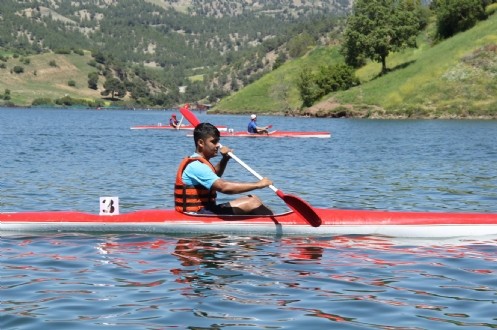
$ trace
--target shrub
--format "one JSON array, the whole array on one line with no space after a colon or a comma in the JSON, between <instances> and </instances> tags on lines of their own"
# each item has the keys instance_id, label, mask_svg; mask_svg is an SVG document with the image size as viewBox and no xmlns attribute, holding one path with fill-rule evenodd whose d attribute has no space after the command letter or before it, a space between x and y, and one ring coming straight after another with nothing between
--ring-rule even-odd
<instances>
[{"instance_id":1,"label":"shrub","mask_svg":"<svg viewBox=\"0 0 497 330\"><path fill-rule=\"evenodd\" d=\"M84 56L84 51L80 49L74 49L73 52L78 55L83 56Z\"/></svg>"},{"instance_id":2,"label":"shrub","mask_svg":"<svg viewBox=\"0 0 497 330\"><path fill-rule=\"evenodd\" d=\"M21 66L14 66L13 68L13 72L17 74L23 73L24 72L24 68Z\"/></svg>"},{"instance_id":3,"label":"shrub","mask_svg":"<svg viewBox=\"0 0 497 330\"><path fill-rule=\"evenodd\" d=\"M9 89L5 89L3 97L4 100L10 100L11 98L11 91Z\"/></svg>"},{"instance_id":4,"label":"shrub","mask_svg":"<svg viewBox=\"0 0 497 330\"><path fill-rule=\"evenodd\" d=\"M94 103L94 101L90 101L83 99L79 99L70 97L70 96L67 95L63 97L55 100L55 104L59 105L66 106L80 105L87 106Z\"/></svg>"},{"instance_id":5,"label":"shrub","mask_svg":"<svg viewBox=\"0 0 497 330\"><path fill-rule=\"evenodd\" d=\"M497 3L493 3L493 4L488 5L485 10L486 15L488 16L493 15L496 11L497 13Z\"/></svg>"},{"instance_id":6,"label":"shrub","mask_svg":"<svg viewBox=\"0 0 497 330\"><path fill-rule=\"evenodd\" d=\"M98 89L98 79L99 77L97 72L92 72L88 74L88 88L96 90Z\"/></svg>"},{"instance_id":7,"label":"shrub","mask_svg":"<svg viewBox=\"0 0 497 330\"><path fill-rule=\"evenodd\" d=\"M61 49L57 49L53 51L57 54L65 54L63 55L71 54L71 50L70 49L66 49L62 48Z\"/></svg>"},{"instance_id":8,"label":"shrub","mask_svg":"<svg viewBox=\"0 0 497 330\"><path fill-rule=\"evenodd\" d=\"M353 68L345 64L335 64L337 65L321 66L318 72L313 72L308 68L304 68L299 76L298 87L300 92L300 96L303 101L303 106L306 107L310 106L317 100L327 94L333 92L340 90L345 90L360 84L359 80L355 75Z\"/></svg>"},{"instance_id":9,"label":"shrub","mask_svg":"<svg viewBox=\"0 0 497 330\"><path fill-rule=\"evenodd\" d=\"M61 98L55 100L55 103L58 105L70 106L74 104L75 104L75 100L69 96L65 96Z\"/></svg>"},{"instance_id":10,"label":"shrub","mask_svg":"<svg viewBox=\"0 0 497 330\"><path fill-rule=\"evenodd\" d=\"M335 91L348 89L359 84L359 80L355 75L353 68L345 64L335 64L337 65L326 66L322 66L316 78L316 83L320 88L322 92L322 96Z\"/></svg>"},{"instance_id":11,"label":"shrub","mask_svg":"<svg viewBox=\"0 0 497 330\"><path fill-rule=\"evenodd\" d=\"M32 106L50 105L52 105L54 104L52 100L49 98L37 98L32 101Z\"/></svg>"}]
</instances>

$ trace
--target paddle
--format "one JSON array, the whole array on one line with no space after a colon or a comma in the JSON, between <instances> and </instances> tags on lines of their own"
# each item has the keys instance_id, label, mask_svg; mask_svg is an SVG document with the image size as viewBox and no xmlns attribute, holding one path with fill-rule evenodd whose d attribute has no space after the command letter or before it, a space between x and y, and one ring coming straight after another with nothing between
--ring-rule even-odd
<instances>
[{"instance_id":1,"label":"paddle","mask_svg":"<svg viewBox=\"0 0 497 330\"><path fill-rule=\"evenodd\" d=\"M269 188L273 190L299 217L307 222L314 227L318 227L321 225L322 221L318 214L315 211L310 204L298 197L292 195L288 195L284 193L273 185L270 185ZM256 177L260 180L264 178L255 171L244 162L231 152L227 154Z\"/></svg>"},{"instance_id":2,"label":"paddle","mask_svg":"<svg viewBox=\"0 0 497 330\"><path fill-rule=\"evenodd\" d=\"M184 117L183 115L177 126L176 127L177 131L178 130L181 128L182 122L184 118Z\"/></svg>"},{"instance_id":3,"label":"paddle","mask_svg":"<svg viewBox=\"0 0 497 330\"><path fill-rule=\"evenodd\" d=\"M189 110L189 104L187 103L182 107L180 107L180 112L195 128L200 122L196 116Z\"/></svg>"},{"instance_id":4,"label":"paddle","mask_svg":"<svg viewBox=\"0 0 497 330\"><path fill-rule=\"evenodd\" d=\"M298 197L292 195L288 195L283 192L272 185L268 186L302 219L309 223L312 227L318 227L321 225L322 221L310 204ZM188 109L188 103L183 107L179 109L182 114L192 125L197 126L200 122L196 116ZM227 154L256 177L260 180L264 177L260 175L245 163L231 152Z\"/></svg>"}]
</instances>

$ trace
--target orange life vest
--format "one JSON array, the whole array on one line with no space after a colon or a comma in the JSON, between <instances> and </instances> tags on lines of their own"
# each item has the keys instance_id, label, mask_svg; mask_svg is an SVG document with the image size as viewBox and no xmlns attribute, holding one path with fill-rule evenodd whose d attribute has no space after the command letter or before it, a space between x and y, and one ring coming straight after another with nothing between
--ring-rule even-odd
<instances>
[{"instance_id":1,"label":"orange life vest","mask_svg":"<svg viewBox=\"0 0 497 330\"><path fill-rule=\"evenodd\" d=\"M204 208L215 205L217 195L215 191L206 189L206 188L200 185L193 186L184 184L182 180L182 175L187 165L194 161L200 161L209 166L215 174L216 171L212 164L206 159L199 157L187 157L182 160L179 166L176 177L174 193L176 211L183 212L197 212Z\"/></svg>"}]
</instances>

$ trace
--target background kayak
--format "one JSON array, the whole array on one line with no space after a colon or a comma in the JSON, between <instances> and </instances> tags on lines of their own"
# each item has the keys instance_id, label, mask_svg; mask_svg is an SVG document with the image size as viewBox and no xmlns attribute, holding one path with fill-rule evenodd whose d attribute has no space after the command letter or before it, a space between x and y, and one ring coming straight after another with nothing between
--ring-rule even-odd
<instances>
[{"instance_id":1,"label":"background kayak","mask_svg":"<svg viewBox=\"0 0 497 330\"><path fill-rule=\"evenodd\" d=\"M130 129L135 130L193 130L195 127L192 125L182 125L178 128L173 127L167 124L166 124L159 123L155 125L145 125L131 126ZM219 131L227 131L227 126L215 126L217 127Z\"/></svg>"},{"instance_id":2,"label":"background kayak","mask_svg":"<svg viewBox=\"0 0 497 330\"><path fill-rule=\"evenodd\" d=\"M221 137L239 137L262 138L330 138L332 133L326 132L316 132L308 131L310 132L298 131L279 131L277 130L269 131L268 134L257 134L245 132L234 132L229 130L221 133Z\"/></svg>"}]
</instances>

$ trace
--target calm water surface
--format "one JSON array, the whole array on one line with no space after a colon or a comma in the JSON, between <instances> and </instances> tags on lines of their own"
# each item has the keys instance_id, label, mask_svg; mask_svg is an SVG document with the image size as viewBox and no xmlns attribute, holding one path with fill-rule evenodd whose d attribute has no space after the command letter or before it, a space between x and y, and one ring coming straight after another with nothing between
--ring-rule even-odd
<instances>
[{"instance_id":1,"label":"calm water surface","mask_svg":"<svg viewBox=\"0 0 497 330\"><path fill-rule=\"evenodd\" d=\"M367 236L300 237L223 236L219 235L179 236L137 234L115 235L2 233L0 244L0 329L93 329L97 328L136 329L188 328L193 329L367 329L412 329L497 328L497 237L464 238L448 240L412 240ZM365 209L497 212L497 121L391 121L343 120L260 116L259 124L272 124L274 129L332 131L332 139L250 139L224 138L223 143L233 148L236 154L262 175L270 177L280 190L302 197L314 206ZM121 212L172 207L172 189L176 168L181 158L193 152L193 141L185 132L129 130L132 125L166 123L171 111L112 111L35 109L0 109L0 211L57 210L77 210L98 213L99 196L119 196ZM236 130L245 130L248 116L221 116L198 114L201 120L228 125ZM253 180L253 176L233 161L224 175L229 180ZM287 210L284 204L270 189L256 191L275 211Z\"/></svg>"}]
</instances>

